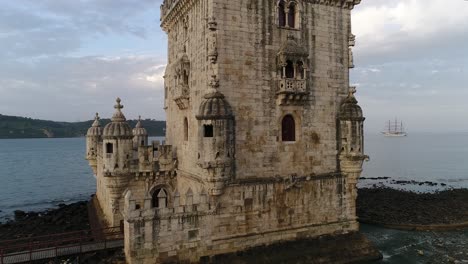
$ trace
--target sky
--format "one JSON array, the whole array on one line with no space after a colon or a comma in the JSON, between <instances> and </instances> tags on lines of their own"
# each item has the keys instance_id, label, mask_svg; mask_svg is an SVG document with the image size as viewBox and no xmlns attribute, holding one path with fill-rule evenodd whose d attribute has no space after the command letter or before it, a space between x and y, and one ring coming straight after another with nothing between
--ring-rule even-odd
<instances>
[{"instance_id":1,"label":"sky","mask_svg":"<svg viewBox=\"0 0 468 264\"><path fill-rule=\"evenodd\" d=\"M105 118L112 115L115 98L120 96L125 107L124 112L128 118L142 117L161 120L165 119L163 107L163 75L166 63L167 43L166 34L159 28L159 10L162 0L17 0L3 2L0 9L0 114L61 121L81 121L91 119L97 111ZM357 98L367 118L365 124L367 132L376 133L383 129L387 120L397 118L403 120L408 132L449 132L468 131L468 88L468 2L461 0L364 0L352 11L353 29L357 42L354 51L355 68L351 70L351 84L357 86Z\"/></svg>"}]
</instances>

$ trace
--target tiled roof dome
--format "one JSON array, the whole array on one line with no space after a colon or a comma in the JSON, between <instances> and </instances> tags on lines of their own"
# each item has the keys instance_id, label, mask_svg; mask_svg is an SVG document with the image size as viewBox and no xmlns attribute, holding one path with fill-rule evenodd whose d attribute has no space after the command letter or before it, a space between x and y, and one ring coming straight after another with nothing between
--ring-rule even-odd
<instances>
[{"instance_id":1,"label":"tiled roof dome","mask_svg":"<svg viewBox=\"0 0 468 264\"><path fill-rule=\"evenodd\" d=\"M87 136L101 136L103 131L101 126L100 125L99 118L100 120L98 113L96 113L95 119L92 125L88 130L87 132Z\"/></svg>"},{"instance_id":2,"label":"tiled roof dome","mask_svg":"<svg viewBox=\"0 0 468 264\"><path fill-rule=\"evenodd\" d=\"M114 106L116 109L116 111L112 117L111 122L104 127L103 136L105 138L131 138L133 137L132 130L128 123L127 124L126 119L124 115L121 111L122 107L124 106L119 103L121 102L120 98L117 98L116 102L118 103Z\"/></svg>"},{"instance_id":3,"label":"tiled roof dome","mask_svg":"<svg viewBox=\"0 0 468 264\"><path fill-rule=\"evenodd\" d=\"M199 109L199 113L196 117L197 119L202 120L228 119L233 117L232 109L228 102L225 99L224 95L217 91L208 94L204 96L204 99L201 104Z\"/></svg>"},{"instance_id":4,"label":"tiled roof dome","mask_svg":"<svg viewBox=\"0 0 468 264\"><path fill-rule=\"evenodd\" d=\"M362 109L358 104L358 102L354 96L355 90L351 89L350 93L349 93L347 98L342 102L339 115L340 119L359 119L363 120L364 119Z\"/></svg>"},{"instance_id":5,"label":"tiled roof dome","mask_svg":"<svg viewBox=\"0 0 468 264\"><path fill-rule=\"evenodd\" d=\"M148 134L146 129L142 126L141 121L141 117L140 115L138 121L133 131L133 135L136 136L147 136Z\"/></svg>"}]
</instances>

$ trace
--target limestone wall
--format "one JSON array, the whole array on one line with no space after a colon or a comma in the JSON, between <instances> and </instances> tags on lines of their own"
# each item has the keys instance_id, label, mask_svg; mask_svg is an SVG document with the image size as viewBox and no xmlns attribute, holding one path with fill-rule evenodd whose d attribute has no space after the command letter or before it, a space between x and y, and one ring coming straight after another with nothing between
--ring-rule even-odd
<instances>
[{"instance_id":1,"label":"limestone wall","mask_svg":"<svg viewBox=\"0 0 468 264\"><path fill-rule=\"evenodd\" d=\"M193 192L189 200L184 194L176 201L172 198L168 209L144 208L140 210L126 210L124 214L127 221L125 231L127 259L133 263L153 263L157 261L182 260L198 261L200 257L232 252L254 246L327 234L337 234L357 230L355 214L350 212L354 204L346 179L339 175L329 174L314 178L306 177L287 181L271 179L254 183L240 182L227 188L225 194L219 198L210 198L202 193ZM134 208L136 201L132 192L125 198L129 208Z\"/></svg>"}]
</instances>

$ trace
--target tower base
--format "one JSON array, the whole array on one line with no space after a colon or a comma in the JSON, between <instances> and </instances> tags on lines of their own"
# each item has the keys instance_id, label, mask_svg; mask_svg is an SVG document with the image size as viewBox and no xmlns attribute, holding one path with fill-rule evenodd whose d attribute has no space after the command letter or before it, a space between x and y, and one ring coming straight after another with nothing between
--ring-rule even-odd
<instances>
[{"instance_id":1,"label":"tower base","mask_svg":"<svg viewBox=\"0 0 468 264\"><path fill-rule=\"evenodd\" d=\"M199 263L212 264L210 263L241 264L254 263L258 264L263 263L267 263L271 264L278 263L363 263L369 263L381 259L382 255L375 247L365 236L358 232L353 232L348 234L338 235L325 235L317 238L286 242L282 242L266 246L261 246L234 253L223 254L210 257L202 257Z\"/></svg>"}]
</instances>

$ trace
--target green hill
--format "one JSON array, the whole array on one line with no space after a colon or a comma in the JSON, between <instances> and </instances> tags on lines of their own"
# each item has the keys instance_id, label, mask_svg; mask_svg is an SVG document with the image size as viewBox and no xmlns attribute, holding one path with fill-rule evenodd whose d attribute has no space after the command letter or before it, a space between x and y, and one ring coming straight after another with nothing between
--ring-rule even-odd
<instances>
[{"instance_id":1,"label":"green hill","mask_svg":"<svg viewBox=\"0 0 468 264\"><path fill-rule=\"evenodd\" d=\"M81 122L59 122L35 119L21 117L1 115L0 113L0 139L11 138L54 138L77 137L85 136L88 129L94 121L92 120ZM149 136L164 136L165 121L159 121L147 119L142 121L142 125L147 129ZM101 126L103 127L110 122L110 119L101 119ZM138 120L127 120L131 127L135 126Z\"/></svg>"}]
</instances>

